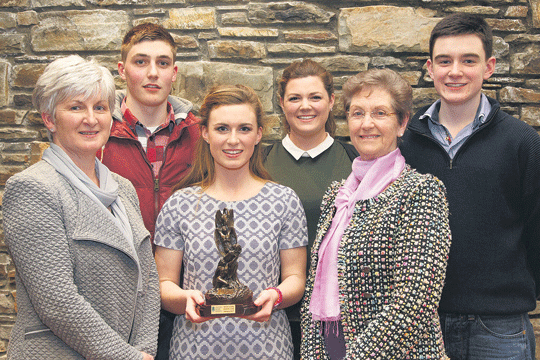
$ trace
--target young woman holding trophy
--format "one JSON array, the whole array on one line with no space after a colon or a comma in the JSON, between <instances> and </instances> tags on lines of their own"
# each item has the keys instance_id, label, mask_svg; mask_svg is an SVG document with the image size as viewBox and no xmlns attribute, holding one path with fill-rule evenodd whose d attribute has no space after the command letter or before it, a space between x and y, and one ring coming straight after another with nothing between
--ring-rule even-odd
<instances>
[{"instance_id":1,"label":"young woman holding trophy","mask_svg":"<svg viewBox=\"0 0 540 360\"><path fill-rule=\"evenodd\" d=\"M252 89L242 85L214 87L206 97L200 111L201 133L192 170L175 188L173 193L162 209L156 224L156 261L158 269L163 308L176 314L170 353L170 359L205 359L209 358L230 359L292 359L292 346L289 324L283 309L300 301L305 285L307 231L304 210L296 194L289 188L270 181L270 176L262 165L260 143L263 131L263 112L260 100ZM254 305L261 309L251 315L236 315L213 317L201 317L200 306L206 302L203 293L211 293L216 284L229 284L225 277L233 268L236 272L233 283L245 284L253 293Z\"/></svg>"}]
</instances>

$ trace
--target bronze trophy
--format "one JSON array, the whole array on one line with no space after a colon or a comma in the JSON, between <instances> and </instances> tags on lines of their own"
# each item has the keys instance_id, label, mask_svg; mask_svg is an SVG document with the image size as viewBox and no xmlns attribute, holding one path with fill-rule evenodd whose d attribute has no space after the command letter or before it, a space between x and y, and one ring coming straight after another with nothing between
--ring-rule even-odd
<instances>
[{"instance_id":1,"label":"bronze trophy","mask_svg":"<svg viewBox=\"0 0 540 360\"><path fill-rule=\"evenodd\" d=\"M233 210L228 210L225 208L222 213L219 209L216 213L215 223L216 227L215 232L215 240L217 248L220 254L220 259L213 278L213 288L206 292L205 297L205 304L199 306L200 316L207 317L219 316L250 315L255 313L262 308L253 304L253 292L245 285L240 282L237 275L238 261L242 248L237 242L237 238L234 226L234 217Z\"/></svg>"}]
</instances>

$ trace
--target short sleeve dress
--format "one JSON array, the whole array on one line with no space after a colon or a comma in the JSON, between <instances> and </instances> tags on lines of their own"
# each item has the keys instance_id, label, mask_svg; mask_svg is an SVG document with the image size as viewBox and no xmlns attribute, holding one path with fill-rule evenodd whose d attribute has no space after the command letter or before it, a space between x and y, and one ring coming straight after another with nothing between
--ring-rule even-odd
<instances>
[{"instance_id":1,"label":"short sleeve dress","mask_svg":"<svg viewBox=\"0 0 540 360\"><path fill-rule=\"evenodd\" d=\"M267 182L258 194L246 200L229 202L220 201L203 193L199 187L189 187L176 192L167 200L157 219L155 241L156 245L171 249L184 251L183 258L184 277L182 288L187 289L198 289L204 293L212 287L212 279L219 260L219 254L214 240L215 220L216 211L226 208L234 210L234 226L242 252L239 259L238 278L254 292L254 299L266 288L280 284L280 250L288 249L307 245L307 234L304 210L298 197L292 189L272 182ZM187 359L292 359L292 345L289 325L284 309L273 312L270 320L263 323L232 317L217 318L200 324L191 323L184 315L178 315L175 320L170 350L170 360Z\"/></svg>"}]
</instances>

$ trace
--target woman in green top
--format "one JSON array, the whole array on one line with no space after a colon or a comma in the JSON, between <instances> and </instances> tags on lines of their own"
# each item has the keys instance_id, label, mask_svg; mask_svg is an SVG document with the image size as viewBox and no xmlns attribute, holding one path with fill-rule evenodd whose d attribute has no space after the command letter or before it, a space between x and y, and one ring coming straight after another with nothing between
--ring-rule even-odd
<instances>
[{"instance_id":1,"label":"woman in green top","mask_svg":"<svg viewBox=\"0 0 540 360\"><path fill-rule=\"evenodd\" d=\"M315 236L315 231L320 212L321 200L325 191L333 181L340 181L350 175L352 162L358 154L352 145L342 143L334 139L336 124L331 112L335 98L332 74L314 60L306 59L302 61L294 62L285 69L278 85L278 93L285 118L283 124L287 134L282 141L266 148L265 166L274 181L291 188L297 193L305 209L309 236L308 255ZM299 350L301 338L299 304L286 309L291 326L295 355L295 359L300 359Z\"/></svg>"}]
</instances>

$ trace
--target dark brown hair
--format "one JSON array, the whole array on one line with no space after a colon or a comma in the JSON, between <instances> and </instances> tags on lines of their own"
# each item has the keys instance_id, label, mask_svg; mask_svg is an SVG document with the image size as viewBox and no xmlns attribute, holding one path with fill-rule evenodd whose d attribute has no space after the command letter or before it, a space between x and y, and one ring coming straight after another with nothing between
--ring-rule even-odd
<instances>
[{"instance_id":1,"label":"dark brown hair","mask_svg":"<svg viewBox=\"0 0 540 360\"><path fill-rule=\"evenodd\" d=\"M433 60L433 50L435 42L439 37L473 34L478 36L482 41L485 53L486 60L492 56L493 46L493 39L492 30L483 17L475 14L457 13L446 17L436 24L431 33L429 47L430 58Z\"/></svg>"}]
</instances>

